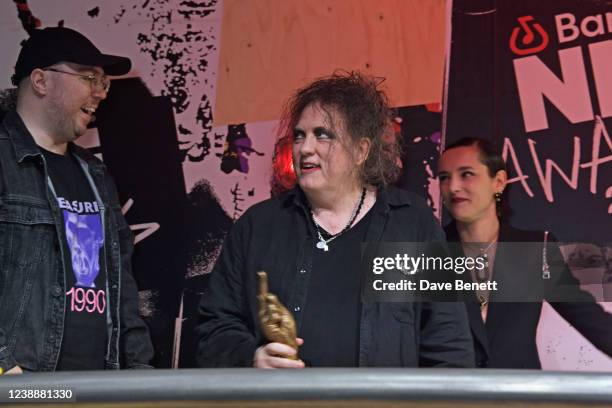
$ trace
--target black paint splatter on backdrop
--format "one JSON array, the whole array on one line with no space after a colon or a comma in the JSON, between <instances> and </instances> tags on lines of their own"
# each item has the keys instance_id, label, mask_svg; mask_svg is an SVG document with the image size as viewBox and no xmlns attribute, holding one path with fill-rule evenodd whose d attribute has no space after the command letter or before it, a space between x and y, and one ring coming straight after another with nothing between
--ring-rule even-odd
<instances>
[{"instance_id":1,"label":"black paint splatter on backdrop","mask_svg":"<svg viewBox=\"0 0 612 408\"><path fill-rule=\"evenodd\" d=\"M437 174L437 161L439 157L440 142L441 112L431 111L424 105L409 107L401 107L397 109L397 115L401 120L401 133L402 155L401 160L403 169L399 179L395 184L404 189L416 192L424 198L433 211L437 211L436 201L430 194L429 187L431 174Z\"/></svg>"},{"instance_id":2,"label":"black paint splatter on backdrop","mask_svg":"<svg viewBox=\"0 0 612 408\"><path fill-rule=\"evenodd\" d=\"M22 24L22 26L28 34L33 30L38 28L42 26L41 20L34 16L32 12L29 7L27 0L14 0L18 13L18 17Z\"/></svg>"},{"instance_id":3,"label":"black paint splatter on backdrop","mask_svg":"<svg viewBox=\"0 0 612 408\"><path fill-rule=\"evenodd\" d=\"M114 17L114 22L117 23L122 19L125 14L126 10L125 7L121 6L120 10Z\"/></svg>"},{"instance_id":4,"label":"black paint splatter on backdrop","mask_svg":"<svg viewBox=\"0 0 612 408\"><path fill-rule=\"evenodd\" d=\"M214 12L217 0L200 1L189 1L185 0L180 2L177 12L185 18L189 19L193 17L197 17L201 18L205 17Z\"/></svg>"},{"instance_id":5,"label":"black paint splatter on backdrop","mask_svg":"<svg viewBox=\"0 0 612 408\"><path fill-rule=\"evenodd\" d=\"M232 195L232 201L234 205L234 210L232 218L233 220L237 220L244 210L241 206L241 203L245 201L243 197L243 193L238 182L236 182L234 187L230 191Z\"/></svg>"},{"instance_id":6,"label":"black paint splatter on backdrop","mask_svg":"<svg viewBox=\"0 0 612 408\"><path fill-rule=\"evenodd\" d=\"M209 155L210 143L208 136L212 128L212 107L207 93L198 101L192 90L199 89L204 85L212 92L212 85L202 79L210 67L207 59L216 51L216 38L211 24L196 24L215 11L218 0L198 1L179 1L177 9L172 8L176 3L163 0L147 0L138 8L133 8L138 17L151 21L150 29L137 35L137 42L142 52L150 57L153 67L152 76L161 71L163 84L162 95L169 97L177 115L186 113L192 103L199 103L194 117L187 120L179 120L179 147L185 159L195 162L201 161ZM126 8L123 5L115 17L115 23L120 22L126 15ZM189 125L187 121L192 121L193 126Z\"/></svg>"},{"instance_id":7,"label":"black paint splatter on backdrop","mask_svg":"<svg viewBox=\"0 0 612 408\"><path fill-rule=\"evenodd\" d=\"M100 9L99 7L95 7L87 11L87 13L90 17L94 18L99 16Z\"/></svg>"},{"instance_id":8,"label":"black paint splatter on backdrop","mask_svg":"<svg viewBox=\"0 0 612 408\"><path fill-rule=\"evenodd\" d=\"M188 195L187 213L186 217L188 224L186 232L189 236L185 239L188 256L187 274L186 278L191 278L202 275L210 271L221 249L223 241L233 222L220 205L212 187L207 180L200 180Z\"/></svg>"}]
</instances>

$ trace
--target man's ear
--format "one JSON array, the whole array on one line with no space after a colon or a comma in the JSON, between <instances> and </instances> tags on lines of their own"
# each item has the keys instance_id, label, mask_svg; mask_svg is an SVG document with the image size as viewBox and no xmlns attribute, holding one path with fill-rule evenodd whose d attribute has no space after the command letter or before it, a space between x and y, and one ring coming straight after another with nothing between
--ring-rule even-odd
<instances>
[{"instance_id":1,"label":"man's ear","mask_svg":"<svg viewBox=\"0 0 612 408\"><path fill-rule=\"evenodd\" d=\"M30 74L29 79L29 84L32 89L36 95L40 96L44 96L48 93L49 83L49 77L45 71L39 68L35 68Z\"/></svg>"},{"instance_id":2,"label":"man's ear","mask_svg":"<svg viewBox=\"0 0 612 408\"><path fill-rule=\"evenodd\" d=\"M368 156L370 148L371 148L371 142L370 138L362 137L358 143L357 148L357 165L359 165L363 164L366 160Z\"/></svg>"}]
</instances>

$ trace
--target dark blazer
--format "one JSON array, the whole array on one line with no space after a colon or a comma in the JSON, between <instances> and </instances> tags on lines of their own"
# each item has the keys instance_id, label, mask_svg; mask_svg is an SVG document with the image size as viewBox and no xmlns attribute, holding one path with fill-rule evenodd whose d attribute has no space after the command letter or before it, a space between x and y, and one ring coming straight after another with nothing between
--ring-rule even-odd
<instances>
[{"instance_id":1,"label":"dark blazer","mask_svg":"<svg viewBox=\"0 0 612 408\"><path fill-rule=\"evenodd\" d=\"M528 291L542 295L540 301L496 302L497 294L492 291L485 324L482 319L479 304L472 293L465 303L473 336L477 367L502 368L541 368L536 343L536 330L540 317L543 300L547 300L556 311L595 346L608 355L612 355L612 315L603 310L589 293L580 290L578 281L572 275L562 259L557 245L547 245L547 256L551 270L551 282L563 282L561 294L557 285L555 290L541 286L543 243L544 235L544 231L526 231L516 229L506 224L501 224L499 242L533 242L533 245L521 246L520 254L510 247L500 245L495 256L492 279L497 281L500 287L511 287ZM446 227L445 231L449 242L459 242L459 236L454 221ZM567 302L554 301L561 299L571 299L577 301Z\"/></svg>"}]
</instances>

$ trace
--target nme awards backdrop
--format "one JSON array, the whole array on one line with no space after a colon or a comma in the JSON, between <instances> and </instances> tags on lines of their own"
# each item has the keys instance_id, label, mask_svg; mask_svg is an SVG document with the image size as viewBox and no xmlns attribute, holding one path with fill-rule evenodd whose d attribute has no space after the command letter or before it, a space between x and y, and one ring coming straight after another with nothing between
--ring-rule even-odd
<instances>
[{"instance_id":1,"label":"nme awards backdrop","mask_svg":"<svg viewBox=\"0 0 612 408\"><path fill-rule=\"evenodd\" d=\"M446 7L451 5L443 0L255 0L251 1L223 0L16 0L0 2L0 46L4 56L0 69L0 89L8 89L19 46L32 28L64 25L85 33L103 52L129 56L134 66L126 77L113 79L108 99L99 107L96 126L77 142L101 157L117 182L124 213L135 235L134 274L139 286L140 310L151 331L156 352L154 364L158 367L194 367L196 307L225 235L233 223L249 206L270 196L277 121L273 119L292 90L314 78L331 73L336 68L361 71L387 78L384 85L398 111L395 135L404 141L403 172L399 185L424 195L435 214L441 214L435 171L441 143L441 107ZM541 132L557 133L558 128L524 132L522 114L509 101L503 108L490 102L497 86L515 87L512 82L495 82L508 74L493 71L493 40L493 20L469 14L470 6L454 2L466 12L455 10L447 140L467 134L498 137L503 112L512 112L507 131L523 175L536 200L549 204L530 163L529 138L535 140L539 159L552 159L571 176L573 136L580 137L579 182L576 190L552 175L553 204L579 205L567 198L568 191L589 198L604 200L610 174L603 129L601 141L602 157L597 166L580 167L591 160L596 114L609 121L610 103L606 114L596 107L597 95L588 58L586 72L593 117L575 125L570 136L559 133L555 151ZM540 343L540 353L557 359L543 359L544 368L612 370L612 363L577 335L557 321L545 320L540 326L559 335ZM573 231L574 219L568 217L557 225L552 209L522 219L524 203L535 209L516 182L517 208L525 226L540 227L550 222L563 240ZM551 37L547 49L535 54L564 83L555 56L549 10L535 16ZM599 231L609 219L598 208L572 210L599 217L592 225ZM567 46L598 42L610 36L606 34L596 37L580 36ZM610 95L610 77L599 71L599 87ZM550 125L563 118L544 102ZM589 192L591 179L586 178L594 168L598 177L596 194ZM0 106L11 106L11 91L0 93ZM513 59L524 58L509 51L505 65L513 74ZM522 27L514 13L510 10L505 25ZM508 35L499 34L499 51L507 52ZM496 4L479 8L478 1L469 1L480 11L498 8ZM602 9L605 2L576 2ZM593 51L601 59L605 53L601 45ZM455 95L460 95L471 103L457 104ZM468 87L469 79L479 80L478 86ZM579 7L573 5L559 12L570 12ZM455 81L459 67L464 76ZM500 2L514 8L515 1ZM583 56L592 51L583 46Z\"/></svg>"},{"instance_id":2,"label":"nme awards backdrop","mask_svg":"<svg viewBox=\"0 0 612 408\"><path fill-rule=\"evenodd\" d=\"M515 210L517 226L533 229L552 229L560 240L612 241L612 145L610 134L612 125L612 2L603 0L527 1L494 1L454 0L453 45L449 88L446 143L463 136L478 136L491 138L502 147L510 170L511 202Z\"/></svg>"},{"instance_id":3,"label":"nme awards backdrop","mask_svg":"<svg viewBox=\"0 0 612 408\"><path fill-rule=\"evenodd\" d=\"M509 198L513 213L511 223L519 228L550 230L563 242L583 242L588 244L571 247L564 252L573 272L599 299L603 299L602 282L609 278L612 271L612 132L612 0L531 1L527 0L452 0L452 45L447 80L445 130L446 145L464 136L476 136L489 139L502 148L509 170ZM543 316L557 321L546 330L540 325L538 344L543 365L560 363L561 367L610 367L610 360L597 352L590 354L588 343L582 344L575 356L561 352L560 342L577 334L547 306ZM611 300L609 291L606 300Z\"/></svg>"}]
</instances>

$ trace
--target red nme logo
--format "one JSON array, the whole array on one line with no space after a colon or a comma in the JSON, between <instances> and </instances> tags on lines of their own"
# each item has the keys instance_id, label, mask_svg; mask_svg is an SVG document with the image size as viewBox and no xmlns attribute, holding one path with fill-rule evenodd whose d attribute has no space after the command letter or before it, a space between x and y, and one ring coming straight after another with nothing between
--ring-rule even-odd
<instances>
[{"instance_id":1,"label":"red nme logo","mask_svg":"<svg viewBox=\"0 0 612 408\"><path fill-rule=\"evenodd\" d=\"M549 36L540 24L536 22L530 23L542 39L540 44L526 48L519 48L517 43L519 32L522 29L524 33L520 42L523 45L528 46L534 42L536 36L532 28L528 22L534 21L534 17L530 15L519 17L518 20L521 27L515 27L512 32L509 43L510 49L517 55L521 55L521 56L539 52L546 48L549 42Z\"/></svg>"}]
</instances>

